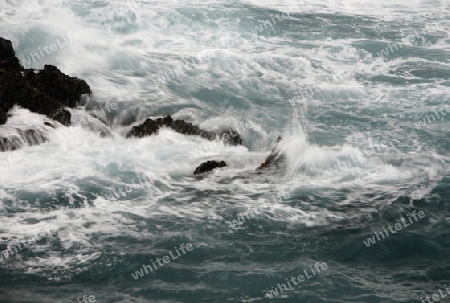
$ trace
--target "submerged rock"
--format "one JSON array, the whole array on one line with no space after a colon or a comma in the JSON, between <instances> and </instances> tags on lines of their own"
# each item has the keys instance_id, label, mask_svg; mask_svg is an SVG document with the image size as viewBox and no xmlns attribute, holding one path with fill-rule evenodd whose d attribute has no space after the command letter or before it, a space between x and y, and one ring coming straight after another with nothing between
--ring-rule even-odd
<instances>
[{"instance_id":1,"label":"submerged rock","mask_svg":"<svg viewBox=\"0 0 450 303\"><path fill-rule=\"evenodd\" d=\"M47 121L43 123L45 124L43 125L48 126L52 128L56 128L55 127L54 125Z\"/></svg>"},{"instance_id":2,"label":"submerged rock","mask_svg":"<svg viewBox=\"0 0 450 303\"><path fill-rule=\"evenodd\" d=\"M137 126L132 127L128 133L126 138L135 137L141 138L143 137L152 135L157 134L161 127L167 127L179 133L187 135L197 135L208 140L213 140L217 138L221 138L226 142L232 145L237 145L242 144L242 139L238 133L231 129L224 131L219 134L212 131L208 131L200 129L199 127L192 124L183 120L173 120L171 116L167 115L166 117L162 118L154 119L148 118L141 124Z\"/></svg>"},{"instance_id":3,"label":"submerged rock","mask_svg":"<svg viewBox=\"0 0 450 303\"><path fill-rule=\"evenodd\" d=\"M282 153L279 148L278 143L283 139L280 137L278 137L276 143L276 144L271 153L266 159L257 169L258 170L264 169L272 167L280 167L284 162L286 158L285 154Z\"/></svg>"},{"instance_id":4,"label":"submerged rock","mask_svg":"<svg viewBox=\"0 0 450 303\"><path fill-rule=\"evenodd\" d=\"M157 134L160 127L165 126L170 127L173 121L170 115L169 115L164 118L160 118L155 120L148 118L141 124L137 126L133 126L129 132L127 134L127 138L134 137L142 138L143 137L152 135Z\"/></svg>"},{"instance_id":5,"label":"submerged rock","mask_svg":"<svg viewBox=\"0 0 450 303\"><path fill-rule=\"evenodd\" d=\"M0 125L6 123L8 117L7 113L14 105L18 105L31 111L36 113L43 114L65 125L70 125L70 113L63 108L68 107L72 108L78 105L79 100L83 94L91 94L91 90L88 84L83 80L74 77L70 77L61 72L57 67L50 65L45 65L43 70L25 69L21 66L12 47L11 41L4 39L0 37Z\"/></svg>"},{"instance_id":6,"label":"submerged rock","mask_svg":"<svg viewBox=\"0 0 450 303\"><path fill-rule=\"evenodd\" d=\"M61 123L62 125L66 126L70 126L71 124L71 113L68 111L64 109L59 109L57 110L51 114L50 118Z\"/></svg>"},{"instance_id":7,"label":"submerged rock","mask_svg":"<svg viewBox=\"0 0 450 303\"><path fill-rule=\"evenodd\" d=\"M207 161L201 164L195 169L194 174L194 175L203 173L211 171L216 168L225 167L228 165L223 161L218 162L218 161L213 160L211 161Z\"/></svg>"},{"instance_id":8,"label":"submerged rock","mask_svg":"<svg viewBox=\"0 0 450 303\"><path fill-rule=\"evenodd\" d=\"M219 137L220 138L231 145L242 145L242 139L239 133L238 133L233 130L229 129L224 131L223 131L218 135Z\"/></svg>"},{"instance_id":9,"label":"submerged rock","mask_svg":"<svg viewBox=\"0 0 450 303\"><path fill-rule=\"evenodd\" d=\"M0 151L4 152L5 151L12 151L17 149L25 145L31 146L40 144L45 142L48 140L46 136L38 131L33 129L29 129L23 130L19 129L15 129L15 133L11 135L0 137Z\"/></svg>"}]
</instances>

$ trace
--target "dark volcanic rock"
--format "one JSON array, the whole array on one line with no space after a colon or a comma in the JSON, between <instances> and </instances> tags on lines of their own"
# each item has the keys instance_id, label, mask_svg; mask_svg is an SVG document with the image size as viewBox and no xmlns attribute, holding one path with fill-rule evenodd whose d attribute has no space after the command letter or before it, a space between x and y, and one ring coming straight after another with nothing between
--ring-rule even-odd
<instances>
[{"instance_id":1,"label":"dark volcanic rock","mask_svg":"<svg viewBox=\"0 0 450 303\"><path fill-rule=\"evenodd\" d=\"M242 144L242 139L238 133L230 129L218 134L212 131L208 131L200 129L199 127L192 124L183 120L173 120L171 116L167 115L166 117L162 118L155 119L155 120L148 118L141 124L137 126L132 127L128 133L126 138L134 137L143 138L141 137L157 134L159 129L162 127L166 127L170 128L179 133L187 135L197 135L209 140L213 140L218 137L223 139L226 142L232 145Z\"/></svg>"},{"instance_id":2,"label":"dark volcanic rock","mask_svg":"<svg viewBox=\"0 0 450 303\"><path fill-rule=\"evenodd\" d=\"M8 118L7 112L3 110L2 109L0 104L0 125L5 124Z\"/></svg>"},{"instance_id":3,"label":"dark volcanic rock","mask_svg":"<svg viewBox=\"0 0 450 303\"><path fill-rule=\"evenodd\" d=\"M169 126L173 121L169 114L167 117L154 120L148 118L141 124L137 126L132 127L131 129L127 134L127 138L134 137L142 138L143 137L152 135L157 134L158 131L161 126Z\"/></svg>"},{"instance_id":4,"label":"dark volcanic rock","mask_svg":"<svg viewBox=\"0 0 450 303\"><path fill-rule=\"evenodd\" d=\"M10 41L0 37L0 125L5 123L7 119L7 112L16 104L29 110L36 113L43 114L65 125L70 125L70 113L64 110L65 107L73 107L77 106L80 99L83 94L92 94L89 85L83 80L73 77L67 76L54 66L50 65L45 65L43 70L23 69L16 57Z\"/></svg>"},{"instance_id":5,"label":"dark volcanic rock","mask_svg":"<svg viewBox=\"0 0 450 303\"><path fill-rule=\"evenodd\" d=\"M70 112L64 109L59 109L54 112L54 113L50 115L50 118L61 123L61 124L66 126L70 126L71 122L71 116Z\"/></svg>"},{"instance_id":6,"label":"dark volcanic rock","mask_svg":"<svg viewBox=\"0 0 450 303\"><path fill-rule=\"evenodd\" d=\"M201 164L195 169L194 174L199 174L211 171L216 168L225 167L228 165L224 162L226 161L220 161L220 162L212 160L213 161L208 161Z\"/></svg>"},{"instance_id":7,"label":"dark volcanic rock","mask_svg":"<svg viewBox=\"0 0 450 303\"><path fill-rule=\"evenodd\" d=\"M279 150L278 143L283 139L280 137L277 138L276 144L271 153L266 159L265 162L260 165L257 169L258 170L264 169L272 167L280 167L284 162L286 158L285 154L281 153L280 148Z\"/></svg>"},{"instance_id":8,"label":"dark volcanic rock","mask_svg":"<svg viewBox=\"0 0 450 303\"><path fill-rule=\"evenodd\" d=\"M11 41L1 38L0 39L0 75L5 72L9 71L10 70L20 71L22 68L18 59L15 55L14 49L13 49Z\"/></svg>"}]
</instances>

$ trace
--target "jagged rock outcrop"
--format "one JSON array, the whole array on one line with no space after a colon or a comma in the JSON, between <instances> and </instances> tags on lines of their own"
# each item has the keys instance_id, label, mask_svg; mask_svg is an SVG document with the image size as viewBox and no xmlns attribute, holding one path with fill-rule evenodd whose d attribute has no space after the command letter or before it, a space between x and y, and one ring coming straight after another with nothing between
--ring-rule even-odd
<instances>
[{"instance_id":1,"label":"jagged rock outcrop","mask_svg":"<svg viewBox=\"0 0 450 303\"><path fill-rule=\"evenodd\" d=\"M274 167L279 167L285 162L286 158L285 154L282 153L279 148L278 143L283 139L280 137L278 137L276 143L276 144L271 153L266 159L257 169L258 170Z\"/></svg>"},{"instance_id":2,"label":"jagged rock outcrop","mask_svg":"<svg viewBox=\"0 0 450 303\"><path fill-rule=\"evenodd\" d=\"M159 129L162 127L166 127L170 128L179 133L187 135L197 135L208 140L213 140L218 137L222 139L226 142L232 145L238 145L242 144L242 139L238 133L230 129L222 132L218 134L212 131L208 131L200 129L199 127L192 124L183 120L173 120L171 116L167 115L166 117L162 118L154 119L148 118L141 124L137 126L132 127L128 133L126 138L134 137L143 138L141 137L157 134Z\"/></svg>"},{"instance_id":3,"label":"jagged rock outcrop","mask_svg":"<svg viewBox=\"0 0 450 303\"><path fill-rule=\"evenodd\" d=\"M194 174L194 175L203 173L211 171L216 168L225 167L228 165L223 161L218 162L218 161L213 160L211 161L207 161L201 164L195 169Z\"/></svg>"},{"instance_id":4,"label":"jagged rock outcrop","mask_svg":"<svg viewBox=\"0 0 450 303\"><path fill-rule=\"evenodd\" d=\"M68 107L72 108L78 105L79 100L83 94L91 94L91 90L88 84L83 80L73 77L67 76L54 66L50 65L45 65L43 70L24 69L21 65L15 54L11 41L4 39L0 37L0 125L7 121L7 113L16 104L29 110L36 113L43 114L65 125L70 125L70 113L63 108Z\"/></svg>"},{"instance_id":5,"label":"jagged rock outcrop","mask_svg":"<svg viewBox=\"0 0 450 303\"><path fill-rule=\"evenodd\" d=\"M0 37L0 74L1 74L8 71L18 71L22 69L22 67L20 64L19 60L15 55L14 49L13 49L11 41L4 39Z\"/></svg>"}]
</instances>

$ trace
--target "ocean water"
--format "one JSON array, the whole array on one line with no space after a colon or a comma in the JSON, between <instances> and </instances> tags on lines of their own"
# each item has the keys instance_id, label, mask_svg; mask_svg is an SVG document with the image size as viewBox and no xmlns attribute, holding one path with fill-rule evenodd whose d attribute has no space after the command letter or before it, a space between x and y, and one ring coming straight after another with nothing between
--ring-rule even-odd
<instances>
[{"instance_id":1,"label":"ocean water","mask_svg":"<svg viewBox=\"0 0 450 303\"><path fill-rule=\"evenodd\" d=\"M73 127L43 128L45 117L15 107L7 124L0 129L3 134L16 127L40 129L50 140L46 143L0 154L0 302L192 302L312 302L405 302L450 302L445 288L450 284L450 138L450 1L428 0L315 0L306 1L206 0L202 1L104 0L0 0L0 36L11 40L18 56L25 68L42 68L46 64L56 65L65 73L86 80L94 92L78 109L71 109ZM244 139L241 147L162 130L157 136L125 140L126 131L147 117L159 117L166 114L192 122L207 130L236 129ZM278 147L286 154L285 167L264 172L254 171L272 149L278 136L283 138ZM194 169L206 160L225 160L229 167L201 176L193 176Z\"/></svg>"}]
</instances>

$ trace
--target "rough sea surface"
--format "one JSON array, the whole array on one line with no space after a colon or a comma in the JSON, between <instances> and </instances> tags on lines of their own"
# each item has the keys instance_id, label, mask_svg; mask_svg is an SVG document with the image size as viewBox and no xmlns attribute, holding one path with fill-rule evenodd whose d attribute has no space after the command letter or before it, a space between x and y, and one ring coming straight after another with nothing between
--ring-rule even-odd
<instances>
[{"instance_id":1,"label":"rough sea surface","mask_svg":"<svg viewBox=\"0 0 450 303\"><path fill-rule=\"evenodd\" d=\"M450 0L316 0L312 1L250 0L157 1L149 0L0 0L0 37L10 39L25 68L42 68L46 64L56 65L66 74L84 79L93 89L93 96L72 112L73 127L45 128L50 142L0 154L0 302L101 302L216 303L253 302L405 303L434 301L450 302L445 288L450 282ZM243 137L243 147L162 130L159 135L140 139L124 139L128 129L147 117L159 117L168 113L209 130L236 129ZM284 137L279 146L287 156L285 168L263 172L254 171L272 149L278 136ZM6 126L24 127L43 124L44 117L16 107ZM207 160L225 160L229 166L202 176L192 176L196 166ZM137 278L136 272L166 256L170 261ZM306 272L313 277L285 289L282 284ZM313 276L311 270L317 262L328 267ZM193 245L190 251L181 252L180 245Z\"/></svg>"}]
</instances>

